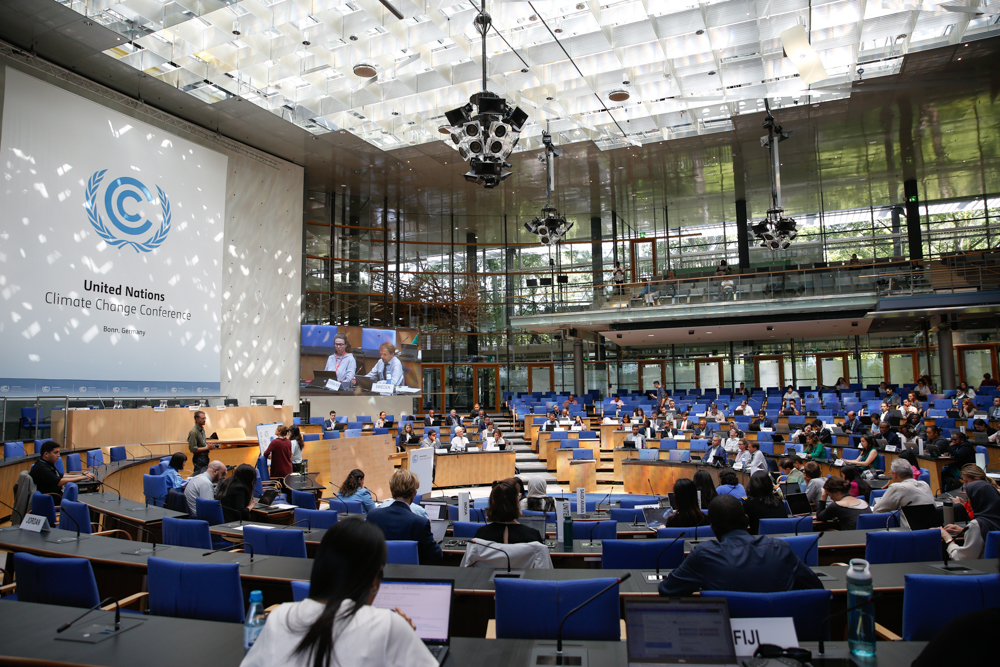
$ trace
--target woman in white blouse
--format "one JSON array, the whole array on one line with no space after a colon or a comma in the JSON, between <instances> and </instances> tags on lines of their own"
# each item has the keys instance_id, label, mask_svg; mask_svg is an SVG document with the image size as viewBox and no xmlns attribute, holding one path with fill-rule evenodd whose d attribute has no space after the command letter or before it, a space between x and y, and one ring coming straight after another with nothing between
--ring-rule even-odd
<instances>
[{"instance_id":1,"label":"woman in white blouse","mask_svg":"<svg viewBox=\"0 0 1000 667\"><path fill-rule=\"evenodd\" d=\"M329 667L344 665L355 667L437 667L438 663L416 633L412 621L398 609L390 610L371 606L378 593L387 556L387 548L381 528L363 521L341 521L328 530L321 543L312 570L309 597L301 602L282 604L269 615L266 625L241 663L241 667Z\"/></svg>"}]
</instances>

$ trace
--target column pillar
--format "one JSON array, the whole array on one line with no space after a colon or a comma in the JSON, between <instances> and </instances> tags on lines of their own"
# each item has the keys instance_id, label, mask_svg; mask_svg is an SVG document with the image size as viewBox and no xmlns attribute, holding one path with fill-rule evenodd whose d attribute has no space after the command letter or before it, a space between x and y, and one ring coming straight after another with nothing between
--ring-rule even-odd
<instances>
[{"instance_id":1,"label":"column pillar","mask_svg":"<svg viewBox=\"0 0 1000 667\"><path fill-rule=\"evenodd\" d=\"M601 287L604 282L603 269L602 220L600 216L593 216L590 220L590 232L592 240L592 264L594 299L596 300L599 295Z\"/></svg>"},{"instance_id":2,"label":"column pillar","mask_svg":"<svg viewBox=\"0 0 1000 667\"><path fill-rule=\"evenodd\" d=\"M740 270L750 268L749 238L748 219L749 218L747 203L745 199L739 199L735 201L736 207L737 236L738 250L738 259Z\"/></svg>"},{"instance_id":3,"label":"column pillar","mask_svg":"<svg viewBox=\"0 0 1000 667\"><path fill-rule=\"evenodd\" d=\"M941 379L938 389L939 393L947 390L956 388L954 357L953 334L951 327L946 324L941 324L937 330L938 349L940 372Z\"/></svg>"},{"instance_id":4,"label":"column pillar","mask_svg":"<svg viewBox=\"0 0 1000 667\"><path fill-rule=\"evenodd\" d=\"M477 237L474 232L468 232L466 240L466 258L469 275L468 280L474 284L478 284L478 272ZM478 337L476 334L478 326L476 322L469 322L469 334L467 337L467 349L469 361L474 362L478 360Z\"/></svg>"},{"instance_id":5,"label":"column pillar","mask_svg":"<svg viewBox=\"0 0 1000 667\"><path fill-rule=\"evenodd\" d=\"M917 182L914 178L904 181L905 208L907 227L907 235L909 255L909 259L923 259L923 252L920 225L919 203Z\"/></svg>"},{"instance_id":6,"label":"column pillar","mask_svg":"<svg viewBox=\"0 0 1000 667\"><path fill-rule=\"evenodd\" d=\"M574 377L574 393L579 396L585 393L584 383L584 366L583 343L582 339L576 338L573 341L573 355Z\"/></svg>"}]
</instances>

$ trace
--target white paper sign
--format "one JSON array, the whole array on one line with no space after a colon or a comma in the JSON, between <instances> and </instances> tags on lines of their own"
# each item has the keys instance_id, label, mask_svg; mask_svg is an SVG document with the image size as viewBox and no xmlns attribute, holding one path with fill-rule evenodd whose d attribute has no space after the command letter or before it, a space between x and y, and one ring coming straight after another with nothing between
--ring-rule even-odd
<instances>
[{"instance_id":1,"label":"white paper sign","mask_svg":"<svg viewBox=\"0 0 1000 667\"><path fill-rule=\"evenodd\" d=\"M569 501L563 500L555 500L556 508L557 541L562 542L564 534L564 518L570 515L571 510Z\"/></svg>"},{"instance_id":2,"label":"white paper sign","mask_svg":"<svg viewBox=\"0 0 1000 667\"><path fill-rule=\"evenodd\" d=\"M380 381L380 382L373 383L371 390L373 393L388 394L393 394L395 387L391 382Z\"/></svg>"},{"instance_id":3,"label":"white paper sign","mask_svg":"<svg viewBox=\"0 0 1000 667\"><path fill-rule=\"evenodd\" d=\"M897 446L893 445L888 445L884 448L886 452L897 452Z\"/></svg>"},{"instance_id":4,"label":"white paper sign","mask_svg":"<svg viewBox=\"0 0 1000 667\"><path fill-rule=\"evenodd\" d=\"M32 514L27 514L20 524L20 529L38 533L44 531L48 531L50 528L46 517Z\"/></svg>"},{"instance_id":5,"label":"white paper sign","mask_svg":"<svg viewBox=\"0 0 1000 667\"><path fill-rule=\"evenodd\" d=\"M328 390L335 391L339 391L341 387L341 383L340 381L329 379L331 380L327 380L326 387Z\"/></svg>"},{"instance_id":6,"label":"white paper sign","mask_svg":"<svg viewBox=\"0 0 1000 667\"><path fill-rule=\"evenodd\" d=\"M793 619L789 617L778 617L776 618L730 618L731 628L733 633L736 655L740 657L752 656L761 644L771 644L785 648L799 647Z\"/></svg>"},{"instance_id":7,"label":"white paper sign","mask_svg":"<svg viewBox=\"0 0 1000 667\"><path fill-rule=\"evenodd\" d=\"M420 495L432 493L432 482L434 458L434 449L429 447L409 451L409 468L418 478L420 482L417 491Z\"/></svg>"},{"instance_id":8,"label":"white paper sign","mask_svg":"<svg viewBox=\"0 0 1000 667\"><path fill-rule=\"evenodd\" d=\"M586 511L586 490L582 487L576 488L577 515L581 517L585 515Z\"/></svg>"},{"instance_id":9,"label":"white paper sign","mask_svg":"<svg viewBox=\"0 0 1000 667\"><path fill-rule=\"evenodd\" d=\"M467 522L470 521L470 496L469 492L458 492L458 505L459 521Z\"/></svg>"},{"instance_id":10,"label":"white paper sign","mask_svg":"<svg viewBox=\"0 0 1000 667\"><path fill-rule=\"evenodd\" d=\"M738 462L733 464L733 470L737 471L741 471L744 469L744 465L742 462Z\"/></svg>"},{"instance_id":11,"label":"white paper sign","mask_svg":"<svg viewBox=\"0 0 1000 667\"><path fill-rule=\"evenodd\" d=\"M834 465L837 467L842 467L844 464L844 460L840 458L839 458L835 460Z\"/></svg>"}]
</instances>

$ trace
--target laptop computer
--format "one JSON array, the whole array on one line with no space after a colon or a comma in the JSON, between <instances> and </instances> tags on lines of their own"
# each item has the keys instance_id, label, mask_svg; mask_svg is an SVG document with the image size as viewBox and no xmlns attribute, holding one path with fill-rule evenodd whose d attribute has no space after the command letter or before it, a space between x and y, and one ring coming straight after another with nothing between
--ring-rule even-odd
<instances>
[{"instance_id":1,"label":"laptop computer","mask_svg":"<svg viewBox=\"0 0 1000 667\"><path fill-rule=\"evenodd\" d=\"M546 517L522 516L517 519L518 523L528 527L536 529L542 537L543 541L546 539Z\"/></svg>"},{"instance_id":2,"label":"laptop computer","mask_svg":"<svg viewBox=\"0 0 1000 667\"><path fill-rule=\"evenodd\" d=\"M447 521L449 517L448 506L446 503L429 502L421 502L420 505L427 511L429 519L432 521L439 520Z\"/></svg>"},{"instance_id":3,"label":"laptop computer","mask_svg":"<svg viewBox=\"0 0 1000 667\"><path fill-rule=\"evenodd\" d=\"M700 665L706 667L738 667L738 663L727 605L725 599L701 597L697 598L672 598L653 600L625 599L628 667L650 667L662 665Z\"/></svg>"},{"instance_id":4,"label":"laptop computer","mask_svg":"<svg viewBox=\"0 0 1000 667\"><path fill-rule=\"evenodd\" d=\"M933 504L925 504L923 505L912 505L904 506L902 510L911 531L922 530L933 528L938 528L942 526L943 513Z\"/></svg>"},{"instance_id":5,"label":"laptop computer","mask_svg":"<svg viewBox=\"0 0 1000 667\"><path fill-rule=\"evenodd\" d=\"M805 493L793 493L786 496L785 500L788 504L792 517L802 517L812 515L812 509L809 501Z\"/></svg>"},{"instance_id":6,"label":"laptop computer","mask_svg":"<svg viewBox=\"0 0 1000 667\"><path fill-rule=\"evenodd\" d=\"M277 489L269 489L264 491L264 492L254 507L254 510L269 513L284 511L288 511L281 508L273 506L274 501L279 492Z\"/></svg>"},{"instance_id":7,"label":"laptop computer","mask_svg":"<svg viewBox=\"0 0 1000 667\"><path fill-rule=\"evenodd\" d=\"M644 520L647 526L654 529L665 526L667 519L672 512L670 507L647 507L642 509Z\"/></svg>"},{"instance_id":8,"label":"laptop computer","mask_svg":"<svg viewBox=\"0 0 1000 667\"><path fill-rule=\"evenodd\" d=\"M966 432L972 442L978 444L987 445L989 442L987 433L985 432L973 430L967 430Z\"/></svg>"},{"instance_id":9,"label":"laptop computer","mask_svg":"<svg viewBox=\"0 0 1000 667\"><path fill-rule=\"evenodd\" d=\"M450 643L450 620L453 595L454 580L412 579L383 579L373 603L374 607L392 610L398 608L411 619L416 628L416 633L440 665L446 658Z\"/></svg>"}]
</instances>

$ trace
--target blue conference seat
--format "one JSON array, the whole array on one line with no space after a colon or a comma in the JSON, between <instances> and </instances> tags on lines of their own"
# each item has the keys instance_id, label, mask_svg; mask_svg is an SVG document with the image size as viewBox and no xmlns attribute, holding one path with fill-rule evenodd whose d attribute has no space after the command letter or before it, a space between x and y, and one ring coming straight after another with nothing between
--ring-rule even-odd
<instances>
[{"instance_id":1,"label":"blue conference seat","mask_svg":"<svg viewBox=\"0 0 1000 667\"><path fill-rule=\"evenodd\" d=\"M659 498L652 496L632 496L629 498L624 498L620 500L619 505L621 509L633 509L637 505L657 504Z\"/></svg>"},{"instance_id":2,"label":"blue conference seat","mask_svg":"<svg viewBox=\"0 0 1000 667\"><path fill-rule=\"evenodd\" d=\"M346 501L335 497L325 499L328 503L330 509L339 512L343 512L344 515L356 514L361 515L365 515L364 506L360 501Z\"/></svg>"},{"instance_id":3,"label":"blue conference seat","mask_svg":"<svg viewBox=\"0 0 1000 667\"><path fill-rule=\"evenodd\" d=\"M308 597L310 589L310 582L306 581L292 581L291 584L293 599L294 602L300 602Z\"/></svg>"},{"instance_id":4,"label":"blue conference seat","mask_svg":"<svg viewBox=\"0 0 1000 667\"><path fill-rule=\"evenodd\" d=\"M813 516L783 518L772 518L760 519L760 523L758 535L766 535L811 532L813 531Z\"/></svg>"},{"instance_id":5,"label":"blue conference seat","mask_svg":"<svg viewBox=\"0 0 1000 667\"><path fill-rule=\"evenodd\" d=\"M84 534L92 534L92 525L90 515L90 507L86 504L67 499L64 497L61 502L59 509L60 521L59 527L64 530L74 531L78 530Z\"/></svg>"},{"instance_id":6,"label":"blue conference seat","mask_svg":"<svg viewBox=\"0 0 1000 667\"><path fill-rule=\"evenodd\" d=\"M643 511L640 509L630 509L610 508L610 519L613 521L623 523L635 523L644 519Z\"/></svg>"},{"instance_id":7,"label":"blue conference seat","mask_svg":"<svg viewBox=\"0 0 1000 667\"><path fill-rule=\"evenodd\" d=\"M308 526L312 529L328 529L338 522L338 512L330 510L314 510L298 507L294 511L294 516L293 520L296 524L301 521L308 520L309 522Z\"/></svg>"},{"instance_id":8,"label":"blue conference seat","mask_svg":"<svg viewBox=\"0 0 1000 667\"><path fill-rule=\"evenodd\" d=\"M165 507L165 503L167 491L167 479L162 476L143 474L143 485L145 500L146 503L157 507Z\"/></svg>"},{"instance_id":9,"label":"blue conference seat","mask_svg":"<svg viewBox=\"0 0 1000 667\"><path fill-rule=\"evenodd\" d=\"M573 529L574 539L587 540L613 540L617 539L617 522L613 520L606 520L602 521L578 521L574 522Z\"/></svg>"},{"instance_id":10,"label":"blue conference seat","mask_svg":"<svg viewBox=\"0 0 1000 667\"><path fill-rule=\"evenodd\" d=\"M572 459L577 460L594 460L594 454L593 450L589 449L582 448L578 448L573 451Z\"/></svg>"},{"instance_id":11,"label":"blue conference seat","mask_svg":"<svg viewBox=\"0 0 1000 667\"><path fill-rule=\"evenodd\" d=\"M474 522L453 521L452 524L453 536L456 538L473 538L478 530L485 524Z\"/></svg>"},{"instance_id":12,"label":"blue conference seat","mask_svg":"<svg viewBox=\"0 0 1000 667\"><path fill-rule=\"evenodd\" d=\"M214 548L208 522L203 520L181 519L170 517L164 517L162 527L162 534L163 544L168 545L210 550Z\"/></svg>"},{"instance_id":13,"label":"blue conference seat","mask_svg":"<svg viewBox=\"0 0 1000 667\"><path fill-rule=\"evenodd\" d=\"M942 560L942 546L941 531L937 528L917 531L873 531L866 534L865 560L872 564L938 561Z\"/></svg>"},{"instance_id":14,"label":"blue conference seat","mask_svg":"<svg viewBox=\"0 0 1000 667\"><path fill-rule=\"evenodd\" d=\"M899 511L885 513L863 514L858 516L856 529L861 530L873 530L880 529L885 530L886 528L899 527Z\"/></svg>"},{"instance_id":15,"label":"blue conference seat","mask_svg":"<svg viewBox=\"0 0 1000 667\"><path fill-rule=\"evenodd\" d=\"M321 439L321 434L317 433L313 433L309 434L303 434L303 442L312 441L317 441Z\"/></svg>"},{"instance_id":16,"label":"blue conference seat","mask_svg":"<svg viewBox=\"0 0 1000 667\"><path fill-rule=\"evenodd\" d=\"M30 432L35 430L37 425L37 430L44 430L52 428L50 424L44 422L45 414L43 408L28 407L24 407L20 409L21 418L19 422L19 430L26 430Z\"/></svg>"},{"instance_id":17,"label":"blue conference seat","mask_svg":"<svg viewBox=\"0 0 1000 667\"><path fill-rule=\"evenodd\" d=\"M152 615L237 623L243 623L245 612L238 563L185 563L150 556L147 563L147 582L149 594L149 610Z\"/></svg>"},{"instance_id":18,"label":"blue conference seat","mask_svg":"<svg viewBox=\"0 0 1000 667\"><path fill-rule=\"evenodd\" d=\"M350 429L346 429L342 432L344 438L361 437L362 435L362 429L352 429L348 428Z\"/></svg>"},{"instance_id":19,"label":"blue conference seat","mask_svg":"<svg viewBox=\"0 0 1000 667\"><path fill-rule=\"evenodd\" d=\"M66 472L70 473L82 471L82 467L80 455L79 453L66 454Z\"/></svg>"},{"instance_id":20,"label":"blue conference seat","mask_svg":"<svg viewBox=\"0 0 1000 667\"><path fill-rule=\"evenodd\" d=\"M684 558L684 540L610 540L603 544L602 551L602 569L655 569L659 558L659 567L665 569L672 569L680 565Z\"/></svg>"},{"instance_id":21,"label":"blue conference seat","mask_svg":"<svg viewBox=\"0 0 1000 667\"><path fill-rule=\"evenodd\" d=\"M387 540L388 554L388 563L418 565L419 561L417 541L413 540Z\"/></svg>"},{"instance_id":22,"label":"blue conference seat","mask_svg":"<svg viewBox=\"0 0 1000 667\"><path fill-rule=\"evenodd\" d=\"M672 438L665 438L660 440L660 449L664 449L668 450L677 448L677 440Z\"/></svg>"},{"instance_id":23,"label":"blue conference seat","mask_svg":"<svg viewBox=\"0 0 1000 667\"><path fill-rule=\"evenodd\" d=\"M189 507L183 491L170 488L167 491L164 503L165 508L174 511L189 514Z\"/></svg>"},{"instance_id":24,"label":"blue conference seat","mask_svg":"<svg viewBox=\"0 0 1000 667\"><path fill-rule=\"evenodd\" d=\"M818 543L820 536L817 534L793 536L795 535L784 536L779 538L787 542L797 556L808 566L818 566Z\"/></svg>"},{"instance_id":25,"label":"blue conference seat","mask_svg":"<svg viewBox=\"0 0 1000 667\"><path fill-rule=\"evenodd\" d=\"M1000 598L1000 581L996 574L957 577L953 575L905 574L904 587L902 634L904 641L928 641L941 630L944 625L957 616L979 610L996 607Z\"/></svg>"},{"instance_id":26,"label":"blue conference seat","mask_svg":"<svg viewBox=\"0 0 1000 667\"><path fill-rule=\"evenodd\" d=\"M78 558L47 558L19 552L13 554L17 585L16 600L45 604L87 608L95 606L101 601L90 560ZM9 613L15 613L13 609L9 609Z\"/></svg>"},{"instance_id":27,"label":"blue conference seat","mask_svg":"<svg viewBox=\"0 0 1000 667\"><path fill-rule=\"evenodd\" d=\"M208 522L209 526L226 523L220 500L206 499L200 497L196 499L196 518Z\"/></svg>"},{"instance_id":28,"label":"blue conference seat","mask_svg":"<svg viewBox=\"0 0 1000 667\"><path fill-rule=\"evenodd\" d=\"M104 465L103 451L99 449L91 450L86 452L87 458L87 467L98 467Z\"/></svg>"},{"instance_id":29,"label":"blue conference seat","mask_svg":"<svg viewBox=\"0 0 1000 667\"><path fill-rule=\"evenodd\" d=\"M122 446L110 447L110 454L111 462L123 461L127 459L126 447Z\"/></svg>"},{"instance_id":30,"label":"blue conference seat","mask_svg":"<svg viewBox=\"0 0 1000 667\"><path fill-rule=\"evenodd\" d=\"M78 501L79 489L77 484L72 482L68 482L63 485L63 493L62 500Z\"/></svg>"},{"instance_id":31,"label":"blue conference seat","mask_svg":"<svg viewBox=\"0 0 1000 667\"><path fill-rule=\"evenodd\" d=\"M55 505L53 496L36 491L32 494L31 505L31 514L45 517L48 521L50 526L54 528L57 526Z\"/></svg>"},{"instance_id":32,"label":"blue conference seat","mask_svg":"<svg viewBox=\"0 0 1000 667\"><path fill-rule=\"evenodd\" d=\"M264 528L259 526L243 525L243 536L245 544L249 544L252 549L253 555L279 556L297 558L307 558L305 542L305 533L301 530L287 530Z\"/></svg>"},{"instance_id":33,"label":"blue conference seat","mask_svg":"<svg viewBox=\"0 0 1000 667\"><path fill-rule=\"evenodd\" d=\"M656 534L657 539L675 538L684 533L685 540L702 539L714 537L714 532L709 525L694 527L662 527L657 529Z\"/></svg>"},{"instance_id":34,"label":"blue conference seat","mask_svg":"<svg viewBox=\"0 0 1000 667\"><path fill-rule=\"evenodd\" d=\"M990 531L986 537L983 555L982 558L987 559L997 559L1000 555L1000 531Z\"/></svg>"},{"instance_id":35,"label":"blue conference seat","mask_svg":"<svg viewBox=\"0 0 1000 667\"><path fill-rule=\"evenodd\" d=\"M496 638L535 639L555 640L561 618L568 612L615 581L612 577L572 581L546 581L500 578L495 581ZM563 638L569 640L620 640L620 615L618 586L614 586L568 619L563 626Z\"/></svg>"},{"instance_id":36,"label":"blue conference seat","mask_svg":"<svg viewBox=\"0 0 1000 667\"><path fill-rule=\"evenodd\" d=\"M821 639L829 639L829 628L823 628L823 621L830 613L831 592L823 589L768 593L755 593L724 591L702 592L706 597L720 597L726 599L731 618L750 618L793 617L797 636L800 641L817 641Z\"/></svg>"},{"instance_id":37,"label":"blue conference seat","mask_svg":"<svg viewBox=\"0 0 1000 667\"><path fill-rule=\"evenodd\" d=\"M292 489L291 492L291 504L305 509L316 510L317 508L315 495L313 493L304 491L299 491Z\"/></svg>"},{"instance_id":38,"label":"blue conference seat","mask_svg":"<svg viewBox=\"0 0 1000 667\"><path fill-rule=\"evenodd\" d=\"M23 442L8 442L4 444L4 459L18 458L26 456L25 448Z\"/></svg>"}]
</instances>

